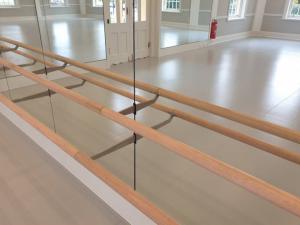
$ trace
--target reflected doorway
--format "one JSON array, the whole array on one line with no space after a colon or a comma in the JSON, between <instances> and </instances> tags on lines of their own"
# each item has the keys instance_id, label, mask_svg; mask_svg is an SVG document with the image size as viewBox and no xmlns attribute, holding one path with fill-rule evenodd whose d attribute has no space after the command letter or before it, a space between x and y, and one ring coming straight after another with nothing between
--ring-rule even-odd
<instances>
[{"instance_id":1,"label":"reflected doorway","mask_svg":"<svg viewBox=\"0 0 300 225\"><path fill-rule=\"evenodd\" d=\"M104 2L106 29L106 35L108 42L108 57L111 64L116 64L131 61L133 57L133 15L135 20L135 47L136 59L148 57L149 55L149 8L150 0L134 0L135 9L133 11L133 0L109 0L107 5L105 0Z\"/></svg>"}]
</instances>

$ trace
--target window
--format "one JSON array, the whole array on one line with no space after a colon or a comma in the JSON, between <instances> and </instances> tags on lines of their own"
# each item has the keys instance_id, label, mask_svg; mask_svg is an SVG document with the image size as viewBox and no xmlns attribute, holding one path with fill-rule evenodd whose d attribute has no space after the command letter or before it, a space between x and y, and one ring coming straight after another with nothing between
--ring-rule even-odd
<instances>
[{"instance_id":1,"label":"window","mask_svg":"<svg viewBox=\"0 0 300 225\"><path fill-rule=\"evenodd\" d=\"M243 19L245 16L246 0L230 0L229 2L228 19L230 20L239 19Z\"/></svg>"},{"instance_id":2,"label":"window","mask_svg":"<svg viewBox=\"0 0 300 225\"><path fill-rule=\"evenodd\" d=\"M94 8L95 7L103 7L103 0L93 0L92 4Z\"/></svg>"},{"instance_id":3,"label":"window","mask_svg":"<svg viewBox=\"0 0 300 225\"><path fill-rule=\"evenodd\" d=\"M140 5L141 9L141 21L146 21L147 19L147 0L141 0L141 7Z\"/></svg>"},{"instance_id":4,"label":"window","mask_svg":"<svg viewBox=\"0 0 300 225\"><path fill-rule=\"evenodd\" d=\"M110 0L109 3L110 19L110 23L117 23L117 11L116 9L117 3L116 1L118 0Z\"/></svg>"},{"instance_id":5,"label":"window","mask_svg":"<svg viewBox=\"0 0 300 225\"><path fill-rule=\"evenodd\" d=\"M67 1L66 3L67 0L50 0L50 6L53 7L63 7L67 5Z\"/></svg>"},{"instance_id":6,"label":"window","mask_svg":"<svg viewBox=\"0 0 300 225\"><path fill-rule=\"evenodd\" d=\"M180 0L163 0L162 3L162 11L169 12L180 12L181 2Z\"/></svg>"},{"instance_id":7,"label":"window","mask_svg":"<svg viewBox=\"0 0 300 225\"><path fill-rule=\"evenodd\" d=\"M17 6L16 1L17 0L0 0L0 8L4 8L15 7Z\"/></svg>"},{"instance_id":8,"label":"window","mask_svg":"<svg viewBox=\"0 0 300 225\"><path fill-rule=\"evenodd\" d=\"M296 19L300 20L300 0L289 0L288 6L287 9L287 13L285 14L285 18L288 19Z\"/></svg>"}]
</instances>

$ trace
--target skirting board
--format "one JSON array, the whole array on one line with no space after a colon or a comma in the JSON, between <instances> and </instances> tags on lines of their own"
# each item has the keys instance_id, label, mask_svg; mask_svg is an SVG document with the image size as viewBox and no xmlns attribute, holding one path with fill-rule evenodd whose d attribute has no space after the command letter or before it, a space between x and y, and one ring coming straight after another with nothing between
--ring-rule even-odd
<instances>
[{"instance_id":1,"label":"skirting board","mask_svg":"<svg viewBox=\"0 0 300 225\"><path fill-rule=\"evenodd\" d=\"M270 38L288 40L296 41L300 41L300 34L282 33L271 32L261 31L251 31L247 32L244 32L235 34L220 36L216 38L218 39L200 42L185 44L177 46L166 48L160 49L159 53L159 57L175 54L207 47L226 42L253 37L257 37Z\"/></svg>"},{"instance_id":2,"label":"skirting board","mask_svg":"<svg viewBox=\"0 0 300 225\"><path fill-rule=\"evenodd\" d=\"M216 38L218 39L213 40L209 40L200 42L190 43L172 47L160 49L159 53L159 57L161 57L169 55L176 54L184 52L198 49L207 47L226 42L231 41L247 38L252 36L252 32L242 32L244 33L239 33L230 35L220 36Z\"/></svg>"},{"instance_id":3,"label":"skirting board","mask_svg":"<svg viewBox=\"0 0 300 225\"><path fill-rule=\"evenodd\" d=\"M197 30L204 31L209 31L209 25L193 25L185 23L181 23L165 21L162 21L161 24L162 26L166 26L171 27L183 29Z\"/></svg>"},{"instance_id":4,"label":"skirting board","mask_svg":"<svg viewBox=\"0 0 300 225\"><path fill-rule=\"evenodd\" d=\"M233 34L216 37L218 38L214 40L210 40L209 45L210 46L226 42L242 39L248 38L253 36L252 32L251 31L245 32L244 32Z\"/></svg>"},{"instance_id":5,"label":"skirting board","mask_svg":"<svg viewBox=\"0 0 300 225\"><path fill-rule=\"evenodd\" d=\"M75 177L80 181L86 186L109 206L130 224L135 225L152 225L156 224L150 218L145 215L120 195L101 180L84 167L73 158L66 153L59 147L24 120L2 103L0 101L0 113L2 114L30 138L46 152L57 161Z\"/></svg>"},{"instance_id":6,"label":"skirting board","mask_svg":"<svg viewBox=\"0 0 300 225\"><path fill-rule=\"evenodd\" d=\"M103 19L103 15L91 14L84 15L76 14L66 14L62 15L47 15L42 17L41 19L44 20L50 20L63 19L67 20L68 19ZM14 22L27 21L37 21L37 17L35 16L24 16L20 17L0 17L0 23Z\"/></svg>"},{"instance_id":7,"label":"skirting board","mask_svg":"<svg viewBox=\"0 0 300 225\"><path fill-rule=\"evenodd\" d=\"M296 41L300 41L300 34L285 33L271 32L263 31L253 32L253 36L258 37L272 38L276 39L280 39Z\"/></svg>"}]
</instances>

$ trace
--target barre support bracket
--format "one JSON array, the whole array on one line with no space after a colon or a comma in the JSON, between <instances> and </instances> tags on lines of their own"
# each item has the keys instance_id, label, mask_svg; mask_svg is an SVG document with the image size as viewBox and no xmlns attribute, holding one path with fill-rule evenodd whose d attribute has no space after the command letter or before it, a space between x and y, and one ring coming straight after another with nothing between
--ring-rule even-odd
<instances>
[{"instance_id":1,"label":"barre support bracket","mask_svg":"<svg viewBox=\"0 0 300 225\"><path fill-rule=\"evenodd\" d=\"M92 156L91 159L95 160L103 157L116 151L117 151L122 148L133 143L134 143L143 138L143 136L136 134L135 134L114 145L103 151L99 153ZM169 124L173 120L174 116L175 115L170 114L170 116L168 119L161 122L153 126L152 127L152 128L157 130Z\"/></svg>"},{"instance_id":2,"label":"barre support bracket","mask_svg":"<svg viewBox=\"0 0 300 225\"><path fill-rule=\"evenodd\" d=\"M134 113L135 113L153 104L158 100L159 96L158 93L154 98L148 101L137 104L135 104L132 106L124 109L118 112L124 115L128 115Z\"/></svg>"},{"instance_id":3,"label":"barre support bracket","mask_svg":"<svg viewBox=\"0 0 300 225\"><path fill-rule=\"evenodd\" d=\"M55 71L64 69L64 68L69 64L65 62L62 66L49 67L45 67L45 68L33 71L32 72L36 74L44 74L48 73L47 74L52 72L56 72Z\"/></svg>"}]
</instances>

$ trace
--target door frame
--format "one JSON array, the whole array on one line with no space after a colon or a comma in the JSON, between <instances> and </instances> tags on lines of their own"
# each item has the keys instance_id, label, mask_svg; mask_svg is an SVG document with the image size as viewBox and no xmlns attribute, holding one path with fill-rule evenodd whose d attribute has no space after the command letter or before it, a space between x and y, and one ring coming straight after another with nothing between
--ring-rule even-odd
<instances>
[{"instance_id":1,"label":"door frame","mask_svg":"<svg viewBox=\"0 0 300 225\"><path fill-rule=\"evenodd\" d=\"M161 4L161 0L156 1L152 0L147 0L147 9L148 31L148 39L150 43L149 52L147 57L159 57L159 50L160 24L161 12L160 14ZM105 31L106 45L107 62L109 66L113 65L112 59L109 51L110 49L110 41L109 43L110 37L109 24L106 22L109 17L109 0L103 0L104 7L103 12L103 18ZM133 0L127 0L128 4L128 23L132 25L132 21L133 17L132 16L134 12L133 10L132 3ZM129 32L130 36L129 45L129 49L133 50L133 39L132 41L133 35L133 26L129 26ZM132 56L133 52L131 51L127 56Z\"/></svg>"}]
</instances>

